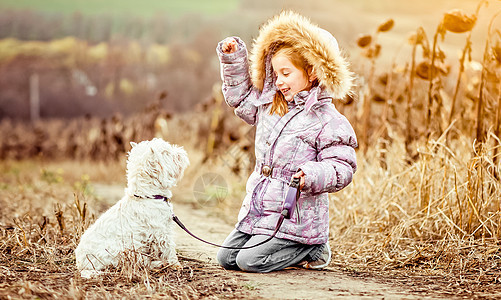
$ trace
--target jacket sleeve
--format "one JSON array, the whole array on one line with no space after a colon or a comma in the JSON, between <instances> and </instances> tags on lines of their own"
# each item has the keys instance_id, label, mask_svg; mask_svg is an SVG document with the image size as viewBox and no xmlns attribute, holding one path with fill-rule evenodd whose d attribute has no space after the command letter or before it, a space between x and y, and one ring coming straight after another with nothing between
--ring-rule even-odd
<instances>
[{"instance_id":1,"label":"jacket sleeve","mask_svg":"<svg viewBox=\"0 0 501 300\"><path fill-rule=\"evenodd\" d=\"M222 83L222 90L226 103L231 107L235 108L235 114L251 125L254 125L256 121L257 107L253 104L258 96L258 92L253 86L250 78L248 56L245 43L239 37L234 37L238 44L238 49L236 52L228 54L222 52L221 48L222 42L219 43L216 50L220 61Z\"/></svg>"},{"instance_id":2,"label":"jacket sleeve","mask_svg":"<svg viewBox=\"0 0 501 300\"><path fill-rule=\"evenodd\" d=\"M314 194L323 193L325 192L330 193L338 191L344 188L351 182L357 167L355 149L357 145L356 137L353 129L346 118L340 114L328 122L323 126L316 140L317 154L317 161L309 161L298 167L305 173L305 185L302 191Z\"/></svg>"}]
</instances>

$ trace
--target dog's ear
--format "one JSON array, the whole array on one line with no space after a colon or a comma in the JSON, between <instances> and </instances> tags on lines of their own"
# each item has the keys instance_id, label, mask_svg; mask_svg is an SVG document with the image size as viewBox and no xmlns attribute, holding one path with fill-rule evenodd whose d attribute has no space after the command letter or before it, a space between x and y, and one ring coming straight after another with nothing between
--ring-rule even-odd
<instances>
[{"instance_id":1,"label":"dog's ear","mask_svg":"<svg viewBox=\"0 0 501 300\"><path fill-rule=\"evenodd\" d=\"M189 160L186 152L182 147L176 146L175 148L173 160L177 168L176 177L178 178L182 177L183 174L185 169L186 169L189 164Z\"/></svg>"},{"instance_id":2,"label":"dog's ear","mask_svg":"<svg viewBox=\"0 0 501 300\"><path fill-rule=\"evenodd\" d=\"M131 147L133 148L138 145L136 144L138 143L133 142L130 142Z\"/></svg>"},{"instance_id":3,"label":"dog's ear","mask_svg":"<svg viewBox=\"0 0 501 300\"><path fill-rule=\"evenodd\" d=\"M189 160L186 151L181 147L176 145L172 145L167 149L161 151L162 157L168 161L167 171L168 171L170 177L177 179L181 178L186 168L189 164Z\"/></svg>"}]
</instances>

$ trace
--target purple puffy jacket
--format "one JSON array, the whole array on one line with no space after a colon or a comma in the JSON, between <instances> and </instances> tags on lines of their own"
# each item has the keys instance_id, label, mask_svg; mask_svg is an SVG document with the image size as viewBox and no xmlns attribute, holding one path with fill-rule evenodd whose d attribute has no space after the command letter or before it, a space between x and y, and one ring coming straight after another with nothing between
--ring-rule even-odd
<instances>
[{"instance_id":1,"label":"purple puffy jacket","mask_svg":"<svg viewBox=\"0 0 501 300\"><path fill-rule=\"evenodd\" d=\"M261 55L264 61L253 60L253 64L264 64L262 83L251 77L246 46L241 39L236 38L240 48L236 53L226 54L221 51L221 43L216 47L221 64L221 74L223 82L223 94L228 105L235 108L235 113L247 123L256 126L255 150L256 166L246 184L246 194L238 217L237 230L249 234L260 234L271 235L276 226L291 177L300 169L305 173L305 184L296 208L290 220L286 219L276 236L306 244L319 244L327 242L329 229L329 202L328 193L339 191L350 183L356 168L356 158L355 149L357 145L356 137L352 127L346 118L338 112L332 102L335 93L352 86L350 81L345 87L326 87L333 82L320 79L320 85L297 94L289 105L289 112L283 116L269 114L274 94L276 90L270 64L271 54ZM290 14L261 30L260 37L265 30L275 29L277 24L282 25L291 18ZM351 72L342 70L342 74L330 74L337 80L351 80ZM319 32L320 39L327 37L325 32ZM255 44L254 49L264 49ZM254 73L256 68L262 67L252 66ZM336 96L343 96L342 91ZM327 39L334 38L328 34ZM253 53L254 58L260 56Z\"/></svg>"}]
</instances>

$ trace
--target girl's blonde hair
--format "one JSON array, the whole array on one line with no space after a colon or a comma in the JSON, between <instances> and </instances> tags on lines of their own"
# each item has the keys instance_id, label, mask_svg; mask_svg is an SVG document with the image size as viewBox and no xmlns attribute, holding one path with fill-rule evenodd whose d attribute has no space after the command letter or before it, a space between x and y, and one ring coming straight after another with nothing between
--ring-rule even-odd
<instances>
[{"instance_id":1,"label":"girl's blonde hair","mask_svg":"<svg viewBox=\"0 0 501 300\"><path fill-rule=\"evenodd\" d=\"M279 48L273 53L273 56L281 54L288 58L295 67L303 71L307 78L312 70L312 66L296 51L290 46L286 44L281 45L277 47ZM288 111L288 105L283 95L280 91L277 91L274 97L270 111L270 115L276 113L281 116L284 116ZM312 85L313 86L319 83L315 80Z\"/></svg>"}]
</instances>

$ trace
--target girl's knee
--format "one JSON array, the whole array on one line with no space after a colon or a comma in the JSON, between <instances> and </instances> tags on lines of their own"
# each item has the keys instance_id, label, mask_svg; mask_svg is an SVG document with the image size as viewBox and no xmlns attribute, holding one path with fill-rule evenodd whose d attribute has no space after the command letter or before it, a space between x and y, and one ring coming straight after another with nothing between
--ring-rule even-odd
<instances>
[{"instance_id":1,"label":"girl's knee","mask_svg":"<svg viewBox=\"0 0 501 300\"><path fill-rule=\"evenodd\" d=\"M248 272L252 272L261 273L268 272L271 270L266 270L270 267L268 266L267 266L263 260L256 257L255 253L250 252L240 251L238 255L236 257L236 264L240 270Z\"/></svg>"},{"instance_id":2,"label":"girl's knee","mask_svg":"<svg viewBox=\"0 0 501 300\"><path fill-rule=\"evenodd\" d=\"M234 252L228 249L221 248L217 253L217 260L220 266L221 266L226 269L234 269L236 268L236 264L233 258L232 260L232 257L234 257L233 253Z\"/></svg>"}]
</instances>

